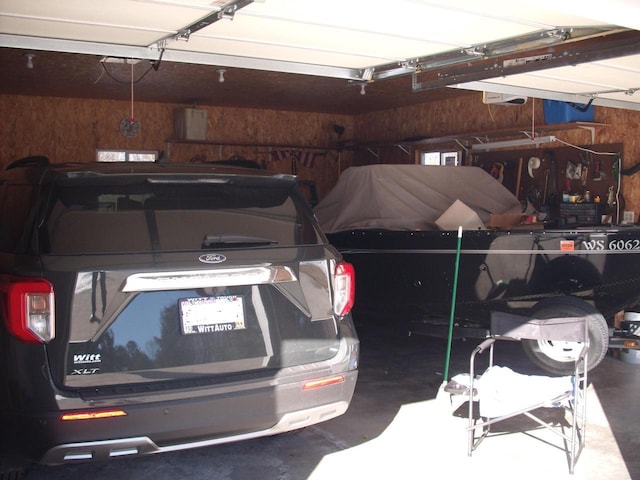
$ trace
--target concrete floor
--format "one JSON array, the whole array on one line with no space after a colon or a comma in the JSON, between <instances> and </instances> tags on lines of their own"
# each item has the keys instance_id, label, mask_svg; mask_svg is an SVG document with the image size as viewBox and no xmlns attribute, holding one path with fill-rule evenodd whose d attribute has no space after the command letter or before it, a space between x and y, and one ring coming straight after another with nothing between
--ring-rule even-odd
<instances>
[{"instance_id":1,"label":"concrete floor","mask_svg":"<svg viewBox=\"0 0 640 480\"><path fill-rule=\"evenodd\" d=\"M74 478L98 480L128 478L161 480L165 479L284 480L390 479L462 478L469 475L495 479L640 479L640 437L637 433L640 391L640 365L626 363L610 356L592 373L588 396L587 446L577 463L574 476L569 475L566 457L563 451L526 435L506 432L502 436L486 439L470 459L466 453L466 420L453 415L448 400L436 397L444 368L446 340L420 336L408 336L403 332L360 325L359 329L362 345L360 376L351 408L343 416L292 434L200 449L111 462L54 467L34 467L28 476L29 480ZM454 341L449 376L466 371L468 355L476 341ZM522 355L519 345L514 343L501 350L512 366L531 372L535 371Z\"/></svg>"}]
</instances>

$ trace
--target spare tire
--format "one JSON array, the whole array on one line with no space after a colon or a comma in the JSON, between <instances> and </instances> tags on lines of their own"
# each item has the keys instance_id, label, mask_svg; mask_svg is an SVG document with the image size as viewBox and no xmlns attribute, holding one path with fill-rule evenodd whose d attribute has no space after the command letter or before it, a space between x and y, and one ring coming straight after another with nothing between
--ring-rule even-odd
<instances>
[{"instance_id":1,"label":"spare tire","mask_svg":"<svg viewBox=\"0 0 640 480\"><path fill-rule=\"evenodd\" d=\"M590 345L588 356L587 370L591 370L601 363L606 355L608 349L609 337L608 325L604 317L597 309L587 302L579 298L568 296L552 297L541 301L533 307L529 316L533 318L541 319L591 315L588 328ZM583 343L569 342L555 342L539 340L523 340L522 344L525 352L532 362L549 373L560 375L572 374L574 368L574 362Z\"/></svg>"}]
</instances>

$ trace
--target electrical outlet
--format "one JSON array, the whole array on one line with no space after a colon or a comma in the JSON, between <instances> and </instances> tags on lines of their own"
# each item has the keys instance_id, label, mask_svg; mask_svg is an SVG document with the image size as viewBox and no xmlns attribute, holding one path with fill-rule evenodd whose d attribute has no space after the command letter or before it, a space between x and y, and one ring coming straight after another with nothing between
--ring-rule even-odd
<instances>
[{"instance_id":1,"label":"electrical outlet","mask_svg":"<svg viewBox=\"0 0 640 480\"><path fill-rule=\"evenodd\" d=\"M626 224L633 224L635 216L634 211L624 211L623 214L623 223Z\"/></svg>"}]
</instances>

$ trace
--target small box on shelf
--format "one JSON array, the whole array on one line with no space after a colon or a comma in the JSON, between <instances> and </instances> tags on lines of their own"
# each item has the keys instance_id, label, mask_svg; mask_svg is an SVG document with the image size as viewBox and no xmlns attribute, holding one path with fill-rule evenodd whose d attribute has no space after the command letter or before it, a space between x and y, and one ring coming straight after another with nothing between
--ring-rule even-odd
<instances>
[{"instance_id":1,"label":"small box on shelf","mask_svg":"<svg viewBox=\"0 0 640 480\"><path fill-rule=\"evenodd\" d=\"M544 99L543 104L544 118L546 124L556 124L580 121L583 122L593 122L594 118L594 105L581 105L560 101Z\"/></svg>"}]
</instances>

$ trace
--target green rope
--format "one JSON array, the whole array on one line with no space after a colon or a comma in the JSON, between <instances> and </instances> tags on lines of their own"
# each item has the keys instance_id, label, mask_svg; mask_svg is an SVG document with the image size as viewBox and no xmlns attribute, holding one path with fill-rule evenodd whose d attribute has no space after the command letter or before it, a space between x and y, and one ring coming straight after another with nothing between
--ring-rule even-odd
<instances>
[{"instance_id":1,"label":"green rope","mask_svg":"<svg viewBox=\"0 0 640 480\"><path fill-rule=\"evenodd\" d=\"M462 228L461 225L458 229L458 235L456 253L454 272L453 286L451 304L449 326L447 348L443 380L446 382L448 379L449 369L449 365L451 353L453 330L455 308L457 292L458 275L462 235Z\"/></svg>"}]
</instances>

